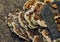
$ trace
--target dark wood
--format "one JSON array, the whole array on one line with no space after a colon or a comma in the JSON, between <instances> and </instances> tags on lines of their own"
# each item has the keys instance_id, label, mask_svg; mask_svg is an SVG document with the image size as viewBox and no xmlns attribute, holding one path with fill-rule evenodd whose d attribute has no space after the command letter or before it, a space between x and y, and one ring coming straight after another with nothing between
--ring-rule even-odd
<instances>
[{"instance_id":1,"label":"dark wood","mask_svg":"<svg viewBox=\"0 0 60 42\"><path fill-rule=\"evenodd\" d=\"M44 8L42 12L42 16L46 23L48 27L49 32L50 30L51 37L53 40L59 38L60 38L60 33L58 32L56 23L54 22L53 15L51 11L51 4L46 4L46 6L44 6Z\"/></svg>"}]
</instances>

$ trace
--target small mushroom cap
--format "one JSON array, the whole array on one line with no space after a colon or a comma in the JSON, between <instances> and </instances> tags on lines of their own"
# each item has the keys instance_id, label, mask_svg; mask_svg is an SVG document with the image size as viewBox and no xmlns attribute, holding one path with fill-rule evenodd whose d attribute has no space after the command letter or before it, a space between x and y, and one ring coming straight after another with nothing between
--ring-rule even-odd
<instances>
[{"instance_id":1,"label":"small mushroom cap","mask_svg":"<svg viewBox=\"0 0 60 42\"><path fill-rule=\"evenodd\" d=\"M59 32L60 30L60 24L57 24L57 28Z\"/></svg>"},{"instance_id":2,"label":"small mushroom cap","mask_svg":"<svg viewBox=\"0 0 60 42\"><path fill-rule=\"evenodd\" d=\"M58 9L57 8L59 7L55 4L52 4L52 8Z\"/></svg>"},{"instance_id":3,"label":"small mushroom cap","mask_svg":"<svg viewBox=\"0 0 60 42\"><path fill-rule=\"evenodd\" d=\"M43 27L47 27L47 26L44 20L39 21L41 20L37 20L37 21L39 25L39 26Z\"/></svg>"},{"instance_id":4,"label":"small mushroom cap","mask_svg":"<svg viewBox=\"0 0 60 42\"><path fill-rule=\"evenodd\" d=\"M48 36L49 34L50 33L46 30L43 30L42 33L43 35Z\"/></svg>"},{"instance_id":5,"label":"small mushroom cap","mask_svg":"<svg viewBox=\"0 0 60 42\"><path fill-rule=\"evenodd\" d=\"M54 2L54 0L44 0L44 3L47 3Z\"/></svg>"},{"instance_id":6,"label":"small mushroom cap","mask_svg":"<svg viewBox=\"0 0 60 42\"><path fill-rule=\"evenodd\" d=\"M34 42L40 42L40 38L39 35L35 35L33 41Z\"/></svg>"},{"instance_id":7,"label":"small mushroom cap","mask_svg":"<svg viewBox=\"0 0 60 42\"><path fill-rule=\"evenodd\" d=\"M34 5L34 2L35 4L37 0L28 0L23 6L23 8L24 10L29 9Z\"/></svg>"}]
</instances>

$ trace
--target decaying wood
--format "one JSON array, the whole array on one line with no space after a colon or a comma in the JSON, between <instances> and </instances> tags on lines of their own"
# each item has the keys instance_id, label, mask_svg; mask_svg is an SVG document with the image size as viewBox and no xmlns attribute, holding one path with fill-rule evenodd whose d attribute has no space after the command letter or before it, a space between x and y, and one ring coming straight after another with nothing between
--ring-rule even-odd
<instances>
[{"instance_id":1,"label":"decaying wood","mask_svg":"<svg viewBox=\"0 0 60 42\"><path fill-rule=\"evenodd\" d=\"M52 37L52 39L56 39L60 37L60 35L59 37L60 33L58 32L56 23L55 23L53 18L55 17L53 15L50 8L50 4L47 4L42 12L42 15L47 25ZM47 15L47 13L48 13L48 14ZM58 36L57 37L57 35L58 35Z\"/></svg>"}]
</instances>

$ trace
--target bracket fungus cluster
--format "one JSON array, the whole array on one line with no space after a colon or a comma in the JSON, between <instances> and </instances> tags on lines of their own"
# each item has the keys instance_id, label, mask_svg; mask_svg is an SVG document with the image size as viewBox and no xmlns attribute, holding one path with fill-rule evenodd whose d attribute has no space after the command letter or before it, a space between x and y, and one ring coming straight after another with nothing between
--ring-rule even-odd
<instances>
[{"instance_id":1,"label":"bracket fungus cluster","mask_svg":"<svg viewBox=\"0 0 60 42\"><path fill-rule=\"evenodd\" d=\"M8 14L8 20L7 20L7 23L10 28L11 31L14 32L16 35L18 35L20 38L24 39L29 42L31 40L31 42L44 42L43 38L45 38L48 42L52 42L53 41L51 37L51 35L49 30L48 27L49 25L47 25L43 18L41 13L43 9L45 8L44 6L46 6L48 4L52 5L50 6L51 12L54 16L53 17L55 21L54 21L57 24L57 29L58 29L58 31L60 32L60 14L58 8L60 9L60 7L55 3L52 0L46 0L44 2L41 2L37 0L29 0L23 5L23 9L24 11L19 11L18 9L14 10L13 12L11 12ZM42 35L42 40L40 35ZM48 14L48 12L46 14ZM24 11L26 11L24 12ZM47 10L47 9L46 9ZM18 11L17 10L18 10ZM48 16L47 16L48 17Z\"/></svg>"}]
</instances>

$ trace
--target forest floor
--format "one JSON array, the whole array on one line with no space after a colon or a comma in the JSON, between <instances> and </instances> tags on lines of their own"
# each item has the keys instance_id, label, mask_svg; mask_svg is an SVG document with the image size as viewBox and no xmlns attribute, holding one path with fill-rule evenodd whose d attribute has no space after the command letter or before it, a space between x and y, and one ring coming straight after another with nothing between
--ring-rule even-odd
<instances>
[{"instance_id":1,"label":"forest floor","mask_svg":"<svg viewBox=\"0 0 60 42\"><path fill-rule=\"evenodd\" d=\"M21 38L19 38L14 35L14 37L12 36L10 31L6 23L7 16L9 12L14 10L14 9L18 7L18 8L22 9L23 4L28 0L0 0L0 42L23 42L19 39ZM16 7L15 8L15 6L16 6ZM15 37L17 38L14 38Z\"/></svg>"}]
</instances>

